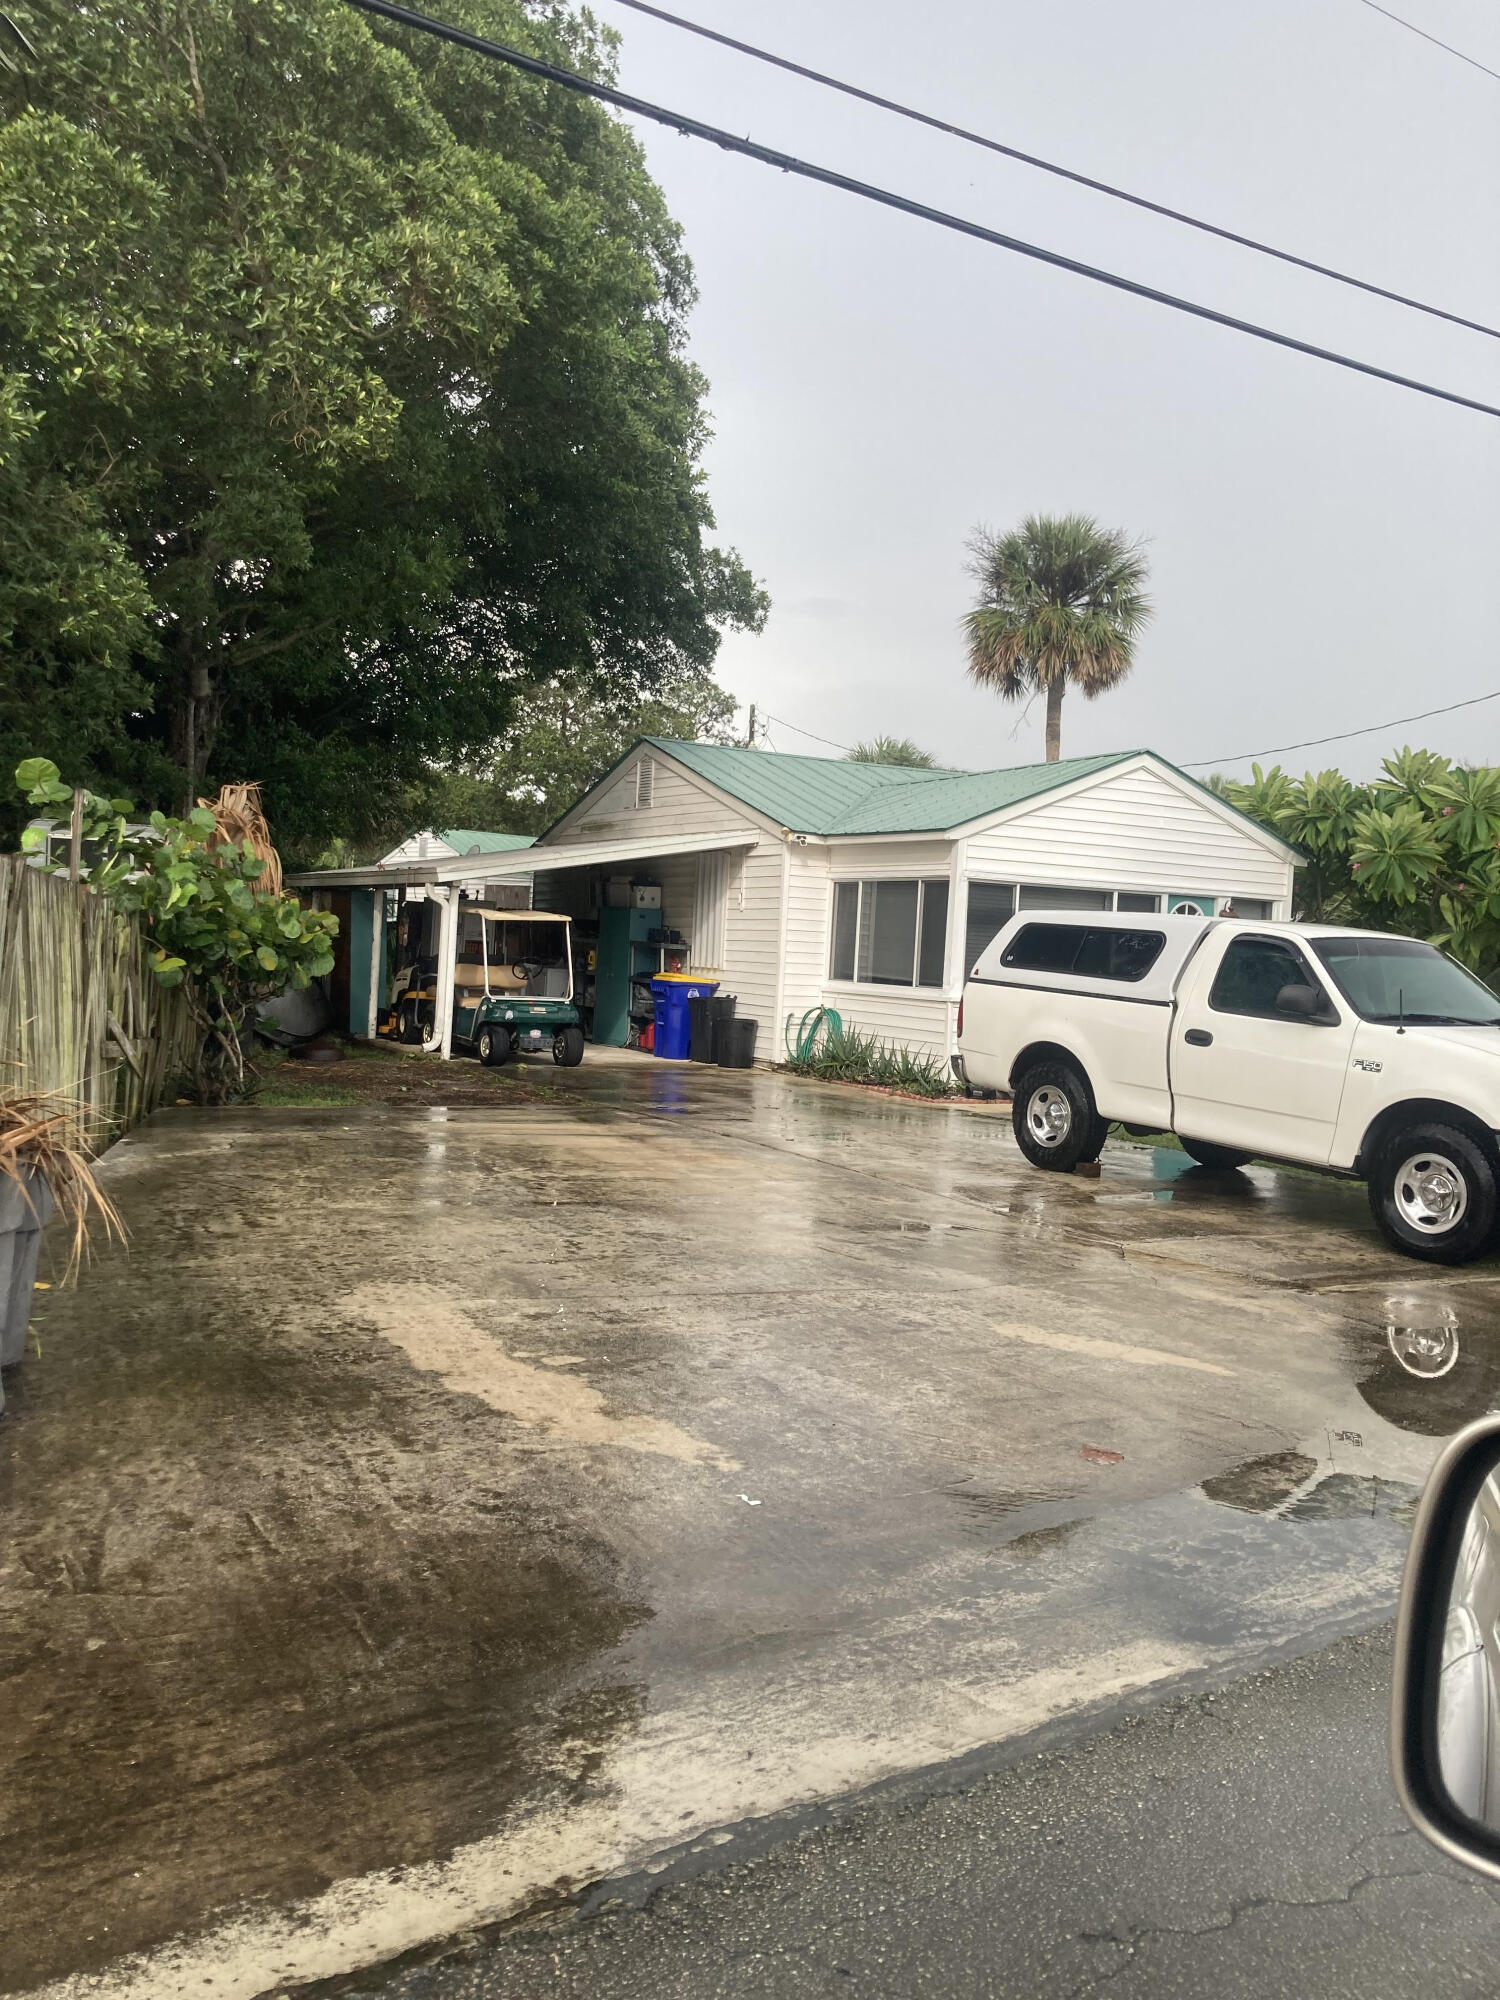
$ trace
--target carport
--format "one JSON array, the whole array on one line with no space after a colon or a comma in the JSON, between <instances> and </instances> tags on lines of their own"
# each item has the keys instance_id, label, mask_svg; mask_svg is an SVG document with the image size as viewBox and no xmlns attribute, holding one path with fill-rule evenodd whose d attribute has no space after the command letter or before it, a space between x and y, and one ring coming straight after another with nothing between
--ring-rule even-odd
<instances>
[{"instance_id":1,"label":"carport","mask_svg":"<svg viewBox=\"0 0 1500 2000\"><path fill-rule=\"evenodd\" d=\"M533 848L355 868L307 871L289 876L287 882L317 906L336 910L342 921L335 968L328 981L336 1025L355 1035L373 1037L388 995L389 936L405 904L427 901L435 911L429 944L438 964L433 1030L423 1047L446 1059L451 1055L455 966L465 906L546 908L573 919L576 981L582 995L598 974L621 979L627 994L668 963L707 973L721 969L706 954L721 931L729 859L758 845L756 833L744 831L569 843L555 853ZM642 889L661 899L635 911L630 899ZM623 1032L594 1037L623 1042Z\"/></svg>"}]
</instances>

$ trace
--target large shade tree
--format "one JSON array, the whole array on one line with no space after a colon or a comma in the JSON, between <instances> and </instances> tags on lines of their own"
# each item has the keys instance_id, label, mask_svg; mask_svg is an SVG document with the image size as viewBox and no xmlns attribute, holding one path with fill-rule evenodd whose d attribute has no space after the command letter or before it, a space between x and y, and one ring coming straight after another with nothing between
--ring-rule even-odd
<instances>
[{"instance_id":1,"label":"large shade tree","mask_svg":"<svg viewBox=\"0 0 1500 2000\"><path fill-rule=\"evenodd\" d=\"M1070 685L1090 699L1118 685L1132 669L1135 642L1152 612L1145 590L1147 570L1141 545L1083 515L1032 516L1018 528L998 535L981 528L971 539L969 568L979 587L978 601L965 620L970 676L1008 700L1046 699L1046 760L1059 760L1061 707Z\"/></svg>"},{"instance_id":2,"label":"large shade tree","mask_svg":"<svg viewBox=\"0 0 1500 2000\"><path fill-rule=\"evenodd\" d=\"M0 768L47 753L73 778L168 807L225 778L261 779L277 834L294 849L381 822L420 772L491 742L508 726L519 690L563 676L625 702L710 670L722 625L757 625L765 603L738 559L715 548L702 472L704 384L684 351L693 280L672 221L629 130L599 106L328 0L110 0L30 15L37 54L0 80ZM613 45L584 14L519 0L451 0L447 17L597 75L608 71Z\"/></svg>"}]
</instances>

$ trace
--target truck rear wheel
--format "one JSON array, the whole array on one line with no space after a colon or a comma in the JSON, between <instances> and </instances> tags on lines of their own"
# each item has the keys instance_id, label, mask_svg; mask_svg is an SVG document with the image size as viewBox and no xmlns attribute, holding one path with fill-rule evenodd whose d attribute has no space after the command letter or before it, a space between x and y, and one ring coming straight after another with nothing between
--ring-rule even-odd
<instances>
[{"instance_id":1,"label":"truck rear wheel","mask_svg":"<svg viewBox=\"0 0 1500 2000\"><path fill-rule=\"evenodd\" d=\"M500 1066L508 1060L512 1051L510 1034L504 1026L487 1023L479 1032L476 1044L479 1060L483 1066Z\"/></svg>"},{"instance_id":2,"label":"truck rear wheel","mask_svg":"<svg viewBox=\"0 0 1500 2000\"><path fill-rule=\"evenodd\" d=\"M1463 1130L1438 1123L1423 1123L1396 1132L1385 1143L1368 1176L1368 1192L1373 1219L1389 1244L1404 1254L1439 1263L1459 1264L1479 1256L1494 1237L1500 1201L1495 1165L1487 1151Z\"/></svg>"},{"instance_id":3,"label":"truck rear wheel","mask_svg":"<svg viewBox=\"0 0 1500 2000\"><path fill-rule=\"evenodd\" d=\"M584 1051L584 1035L581 1027L575 1024L560 1029L553 1038L553 1059L558 1066L576 1066L581 1062Z\"/></svg>"},{"instance_id":4,"label":"truck rear wheel","mask_svg":"<svg viewBox=\"0 0 1500 2000\"><path fill-rule=\"evenodd\" d=\"M1107 1134L1107 1123L1098 1116L1087 1081L1070 1062L1055 1060L1036 1064L1017 1081L1012 1110L1013 1131L1023 1153L1033 1165L1045 1170L1070 1172L1081 1163L1097 1160Z\"/></svg>"},{"instance_id":5,"label":"truck rear wheel","mask_svg":"<svg viewBox=\"0 0 1500 2000\"><path fill-rule=\"evenodd\" d=\"M1179 1134L1179 1142L1183 1150L1195 1161L1206 1168L1221 1169L1236 1169L1248 1164L1253 1155L1243 1151L1205 1141L1185 1137Z\"/></svg>"}]
</instances>

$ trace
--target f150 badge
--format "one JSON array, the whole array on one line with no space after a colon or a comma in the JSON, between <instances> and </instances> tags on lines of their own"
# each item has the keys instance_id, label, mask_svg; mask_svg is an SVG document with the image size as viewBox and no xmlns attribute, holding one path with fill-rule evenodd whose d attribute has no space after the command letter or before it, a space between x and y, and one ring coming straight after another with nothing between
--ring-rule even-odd
<instances>
[{"instance_id":1,"label":"f150 badge","mask_svg":"<svg viewBox=\"0 0 1500 2000\"><path fill-rule=\"evenodd\" d=\"M1379 1061L1357 1057L1353 1059L1352 1066L1366 1072L1379 1073L1384 1065Z\"/></svg>"}]
</instances>

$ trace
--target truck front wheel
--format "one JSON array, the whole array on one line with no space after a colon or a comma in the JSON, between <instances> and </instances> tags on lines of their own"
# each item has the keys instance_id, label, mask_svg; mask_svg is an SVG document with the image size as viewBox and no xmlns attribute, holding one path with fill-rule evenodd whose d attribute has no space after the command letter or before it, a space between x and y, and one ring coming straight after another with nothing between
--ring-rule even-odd
<instances>
[{"instance_id":1,"label":"truck front wheel","mask_svg":"<svg viewBox=\"0 0 1500 2000\"><path fill-rule=\"evenodd\" d=\"M1368 1176L1368 1194L1375 1223L1391 1246L1404 1254L1439 1263L1460 1264L1481 1255L1494 1236L1500 1204L1495 1165L1486 1150L1462 1130L1437 1123L1413 1125L1392 1135L1385 1143Z\"/></svg>"},{"instance_id":2,"label":"truck front wheel","mask_svg":"<svg viewBox=\"0 0 1500 2000\"><path fill-rule=\"evenodd\" d=\"M1070 1172L1081 1163L1097 1160L1107 1134L1107 1123L1097 1115L1087 1081L1071 1063L1057 1060L1038 1063L1019 1078L1013 1101L1012 1122L1015 1136L1023 1154L1033 1165L1048 1171Z\"/></svg>"}]
</instances>

